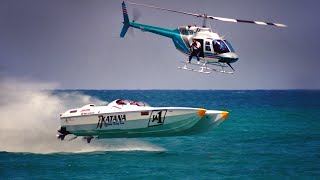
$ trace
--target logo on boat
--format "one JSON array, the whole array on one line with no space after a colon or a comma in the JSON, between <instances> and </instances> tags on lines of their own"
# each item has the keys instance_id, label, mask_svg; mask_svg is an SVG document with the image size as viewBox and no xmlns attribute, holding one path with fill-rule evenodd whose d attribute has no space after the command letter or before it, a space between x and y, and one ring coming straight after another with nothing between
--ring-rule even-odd
<instances>
[{"instance_id":1,"label":"logo on boat","mask_svg":"<svg viewBox=\"0 0 320 180\"><path fill-rule=\"evenodd\" d=\"M120 125L125 123L126 119L126 115L124 114L120 115L116 115L104 116L102 115L98 116L98 120L97 127L95 128L100 128L100 129L104 126L106 127L116 125Z\"/></svg>"},{"instance_id":2,"label":"logo on boat","mask_svg":"<svg viewBox=\"0 0 320 180\"><path fill-rule=\"evenodd\" d=\"M163 125L167 111L168 110L153 110L149 118L148 128L149 127Z\"/></svg>"}]
</instances>

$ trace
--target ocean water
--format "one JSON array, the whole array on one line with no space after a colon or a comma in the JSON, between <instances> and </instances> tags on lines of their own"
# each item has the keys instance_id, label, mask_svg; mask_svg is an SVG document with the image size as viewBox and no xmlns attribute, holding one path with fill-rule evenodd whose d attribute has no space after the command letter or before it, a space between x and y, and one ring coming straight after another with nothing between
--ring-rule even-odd
<instances>
[{"instance_id":1,"label":"ocean water","mask_svg":"<svg viewBox=\"0 0 320 180\"><path fill-rule=\"evenodd\" d=\"M185 91L167 90L60 90L51 92L35 92L31 95L27 91L22 97L20 91L14 98L8 95L6 103L1 103L0 136L0 179L168 179L192 179L257 178L270 179L295 178L320 179L320 91L296 90L286 90L228 91L215 91L189 90ZM63 142L56 140L55 133L59 125L59 112L63 112L69 108L78 107L91 102L103 104L118 98L147 102L152 106L171 106L200 107L208 109L225 110L230 112L226 121L216 128L209 132L193 136L151 138L131 139L115 139L93 140L90 145L79 139Z\"/></svg>"}]
</instances>

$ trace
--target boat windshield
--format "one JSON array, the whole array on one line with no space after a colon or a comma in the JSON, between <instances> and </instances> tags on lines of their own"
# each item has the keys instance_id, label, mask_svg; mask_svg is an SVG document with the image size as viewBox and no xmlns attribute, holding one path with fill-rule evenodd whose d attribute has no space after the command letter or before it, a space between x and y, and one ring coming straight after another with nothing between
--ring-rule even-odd
<instances>
[{"instance_id":1,"label":"boat windshield","mask_svg":"<svg viewBox=\"0 0 320 180\"><path fill-rule=\"evenodd\" d=\"M115 102L119 105L133 105L145 107L150 107L150 105L145 102L139 101L139 102L128 100L118 100Z\"/></svg>"},{"instance_id":2,"label":"boat windshield","mask_svg":"<svg viewBox=\"0 0 320 180\"><path fill-rule=\"evenodd\" d=\"M145 102L139 101L141 102L138 102L130 101L130 105L133 105L145 107L150 107L150 105Z\"/></svg>"},{"instance_id":3,"label":"boat windshield","mask_svg":"<svg viewBox=\"0 0 320 180\"><path fill-rule=\"evenodd\" d=\"M224 53L230 52L234 52L234 51L230 43L225 40L214 40L213 43L213 47L215 52L219 54Z\"/></svg>"}]
</instances>

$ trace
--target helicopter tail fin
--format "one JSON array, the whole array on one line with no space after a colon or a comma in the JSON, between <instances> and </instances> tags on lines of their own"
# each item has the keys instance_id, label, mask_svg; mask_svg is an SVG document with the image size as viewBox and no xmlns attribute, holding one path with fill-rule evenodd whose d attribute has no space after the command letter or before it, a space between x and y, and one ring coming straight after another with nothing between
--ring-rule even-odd
<instances>
[{"instance_id":1,"label":"helicopter tail fin","mask_svg":"<svg viewBox=\"0 0 320 180\"><path fill-rule=\"evenodd\" d=\"M122 9L124 21L123 24L124 24L122 30L120 34L121 35L119 36L123 38L125 35L127 31L130 26L129 18L128 15L126 6L124 2L124 0L122 4Z\"/></svg>"}]
</instances>

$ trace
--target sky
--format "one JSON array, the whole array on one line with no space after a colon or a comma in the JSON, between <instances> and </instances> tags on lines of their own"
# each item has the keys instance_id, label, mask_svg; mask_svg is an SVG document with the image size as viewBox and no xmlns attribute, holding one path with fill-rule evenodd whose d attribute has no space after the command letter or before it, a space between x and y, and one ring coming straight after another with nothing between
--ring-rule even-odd
<instances>
[{"instance_id":1,"label":"sky","mask_svg":"<svg viewBox=\"0 0 320 180\"><path fill-rule=\"evenodd\" d=\"M216 73L209 75L179 70L177 67L188 58L176 50L171 39L135 29L126 34L125 38L119 38L123 19L121 7L122 1L99 0L0 0L0 82L7 78L58 84L57 89L208 89L212 90L221 89L320 89L318 46L320 29L319 12L320 1L312 0L299 1L295 0L240 0L226 0L222 1L212 0L164 0L160 1L150 0L131 0L131 2L140 3L194 13L204 13L214 16L281 23L289 26L285 28L248 24L208 21L212 30L225 37L233 46L240 58L237 62L232 64L236 71L233 75ZM136 22L171 29L192 24L202 25L202 19L194 17L146 8L127 4L128 13L131 20L134 9L140 12L141 16Z\"/></svg>"}]
</instances>

